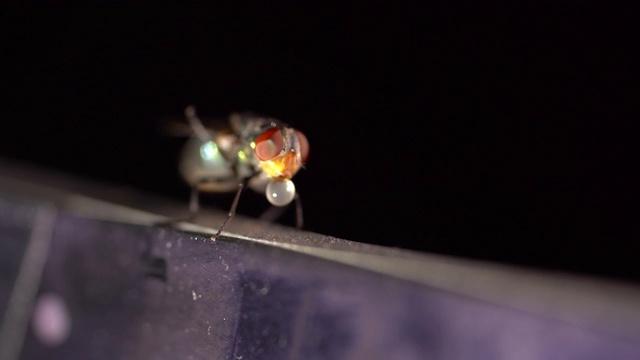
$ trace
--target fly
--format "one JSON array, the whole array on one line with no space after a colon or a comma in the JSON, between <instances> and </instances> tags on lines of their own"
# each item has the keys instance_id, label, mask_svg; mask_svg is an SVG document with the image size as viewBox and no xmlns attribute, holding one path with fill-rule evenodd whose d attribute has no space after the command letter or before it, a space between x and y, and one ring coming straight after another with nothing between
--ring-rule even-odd
<instances>
[{"instance_id":1,"label":"fly","mask_svg":"<svg viewBox=\"0 0 640 360\"><path fill-rule=\"evenodd\" d=\"M302 228L302 210L300 198L291 179L305 165L309 152L309 142L303 133L276 119L245 113L232 113L226 126L216 128L204 126L198 117L194 106L188 106L184 111L192 133L182 151L179 168L181 176L192 187L189 206L190 218L195 217L199 210L199 192L236 192L233 202L226 218L213 237L214 241L235 214L242 191L247 187L264 194L269 202L276 207L281 208L296 200L296 227Z\"/></svg>"}]
</instances>

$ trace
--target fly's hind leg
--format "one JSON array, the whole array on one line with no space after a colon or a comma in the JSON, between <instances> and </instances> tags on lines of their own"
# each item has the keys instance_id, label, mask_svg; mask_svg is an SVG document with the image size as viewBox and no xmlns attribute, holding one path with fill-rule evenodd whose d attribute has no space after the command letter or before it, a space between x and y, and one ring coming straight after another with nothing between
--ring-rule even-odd
<instances>
[{"instance_id":1,"label":"fly's hind leg","mask_svg":"<svg viewBox=\"0 0 640 360\"><path fill-rule=\"evenodd\" d=\"M214 180L208 178L204 178L197 181L192 185L190 194L189 205L189 211L187 215L180 217L172 218L158 222L154 225L159 226L171 226L176 224L180 222L189 222L194 221L197 217L200 209L199 198L199 187L203 184L214 181Z\"/></svg>"}]
</instances>

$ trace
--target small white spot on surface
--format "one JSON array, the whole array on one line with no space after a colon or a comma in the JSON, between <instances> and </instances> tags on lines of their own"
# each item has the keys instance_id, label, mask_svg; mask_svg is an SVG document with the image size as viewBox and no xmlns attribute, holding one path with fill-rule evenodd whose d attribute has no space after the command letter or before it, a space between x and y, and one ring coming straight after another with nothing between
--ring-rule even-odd
<instances>
[{"instance_id":1,"label":"small white spot on surface","mask_svg":"<svg viewBox=\"0 0 640 360\"><path fill-rule=\"evenodd\" d=\"M65 302L59 295L52 293L46 293L39 297L35 305L32 321L33 331L40 342L49 347L53 347L63 344L68 338L71 331L71 320L69 312Z\"/></svg>"},{"instance_id":2,"label":"small white spot on surface","mask_svg":"<svg viewBox=\"0 0 640 360\"><path fill-rule=\"evenodd\" d=\"M141 326L142 331L147 334L151 333L153 329L151 324L147 322L144 322Z\"/></svg>"},{"instance_id":3,"label":"small white spot on surface","mask_svg":"<svg viewBox=\"0 0 640 360\"><path fill-rule=\"evenodd\" d=\"M270 290L270 284L269 282L265 282L261 284L257 284L253 282L251 282L248 284L251 290L255 293L262 296L268 294Z\"/></svg>"},{"instance_id":4,"label":"small white spot on surface","mask_svg":"<svg viewBox=\"0 0 640 360\"><path fill-rule=\"evenodd\" d=\"M91 342L96 346L101 346L106 345L109 339L109 334L107 330L102 328L94 331L92 335Z\"/></svg>"},{"instance_id":5,"label":"small white spot on surface","mask_svg":"<svg viewBox=\"0 0 640 360\"><path fill-rule=\"evenodd\" d=\"M278 344L281 348L285 348L287 345L288 340L286 335L284 334L280 334L278 341Z\"/></svg>"},{"instance_id":6,"label":"small white spot on surface","mask_svg":"<svg viewBox=\"0 0 640 360\"><path fill-rule=\"evenodd\" d=\"M171 242L167 242L166 247L167 249L171 249L172 248L172 244Z\"/></svg>"},{"instance_id":7,"label":"small white spot on surface","mask_svg":"<svg viewBox=\"0 0 640 360\"><path fill-rule=\"evenodd\" d=\"M195 291L193 289L192 292L192 297L194 301L197 300L198 297Z\"/></svg>"},{"instance_id":8,"label":"small white spot on surface","mask_svg":"<svg viewBox=\"0 0 640 360\"><path fill-rule=\"evenodd\" d=\"M138 298L139 296L139 292L135 289L129 289L127 292L127 297L130 299L134 300Z\"/></svg>"}]
</instances>

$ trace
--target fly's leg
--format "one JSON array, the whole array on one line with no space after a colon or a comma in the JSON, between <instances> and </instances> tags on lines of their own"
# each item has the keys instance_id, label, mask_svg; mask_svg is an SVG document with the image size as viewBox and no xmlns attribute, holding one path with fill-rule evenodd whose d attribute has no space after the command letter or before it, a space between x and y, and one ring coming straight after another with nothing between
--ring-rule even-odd
<instances>
[{"instance_id":1,"label":"fly's leg","mask_svg":"<svg viewBox=\"0 0 640 360\"><path fill-rule=\"evenodd\" d=\"M301 200L297 192L294 198L295 199L296 213L296 228L298 229L302 229L303 225L303 212Z\"/></svg>"},{"instance_id":2,"label":"fly's leg","mask_svg":"<svg viewBox=\"0 0 640 360\"><path fill-rule=\"evenodd\" d=\"M199 200L199 186L205 183L215 181L208 178L204 178L199 180L194 184L192 185L191 190L189 204L189 211L188 215L181 217L174 218L158 222L156 225L161 226L168 225L170 226L180 222L187 221L189 222L195 220L199 212L200 207Z\"/></svg>"},{"instance_id":3,"label":"fly's leg","mask_svg":"<svg viewBox=\"0 0 640 360\"><path fill-rule=\"evenodd\" d=\"M189 213L186 217L175 218L159 222L157 225L172 225L184 221L193 221L197 216L200 208L199 199L199 186L208 182L215 182L215 179L203 178L198 180L193 185L192 183L189 205ZM198 117L194 106L190 105L185 108L184 113L191 129L196 136L203 142L207 142L212 140L211 135L206 129Z\"/></svg>"},{"instance_id":4,"label":"fly's leg","mask_svg":"<svg viewBox=\"0 0 640 360\"><path fill-rule=\"evenodd\" d=\"M264 212L259 218L259 219L263 221L272 222L279 218L284 212L287 208L287 206L280 207L276 206L272 206ZM299 196L296 192L295 198L294 196L296 211L296 229L302 229L303 225L303 214L301 201Z\"/></svg>"},{"instance_id":5,"label":"fly's leg","mask_svg":"<svg viewBox=\"0 0 640 360\"><path fill-rule=\"evenodd\" d=\"M189 204L189 213L188 218L191 220L195 219L199 211L200 206L199 203L199 191L198 186L203 183L203 182L198 181L193 187L192 185Z\"/></svg>"},{"instance_id":6,"label":"fly's leg","mask_svg":"<svg viewBox=\"0 0 640 360\"><path fill-rule=\"evenodd\" d=\"M270 207L259 216L259 220L267 222L273 222L280 217L287 208L286 206L284 207L280 207L271 205Z\"/></svg>"},{"instance_id":7,"label":"fly's leg","mask_svg":"<svg viewBox=\"0 0 640 360\"><path fill-rule=\"evenodd\" d=\"M215 241L221 233L227 224L235 215L239 201L241 193L246 187L248 183L252 176L244 178L239 184L238 189L236 193L231 207L227 215L227 217L223 222L216 233L211 239Z\"/></svg>"}]
</instances>

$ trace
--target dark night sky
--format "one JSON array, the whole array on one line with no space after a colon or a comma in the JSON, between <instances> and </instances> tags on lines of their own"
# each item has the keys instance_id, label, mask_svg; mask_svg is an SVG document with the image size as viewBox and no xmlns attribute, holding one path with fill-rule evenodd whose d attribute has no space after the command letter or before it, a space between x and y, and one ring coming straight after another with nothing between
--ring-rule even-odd
<instances>
[{"instance_id":1,"label":"dark night sky","mask_svg":"<svg viewBox=\"0 0 640 360\"><path fill-rule=\"evenodd\" d=\"M638 12L619 6L618 10L582 7L501 5L452 6L408 4L295 5L284 2L275 6L137 7L130 6L1 8L0 19L1 68L0 115L4 125L0 155L183 200L187 206L188 189L177 175L177 157L183 140L163 136L157 129L164 118L181 118L185 105L195 104L203 116L223 117L234 111L252 111L276 117L304 131L312 145L308 167L294 178L303 200L307 230L351 240L450 255L638 280L637 191L631 179L638 161L631 153L637 139L634 123L639 119ZM262 195L246 192L241 200L239 212L254 217L268 206ZM207 197L204 205L227 209L231 197ZM280 222L293 225L291 211Z\"/></svg>"}]
</instances>

